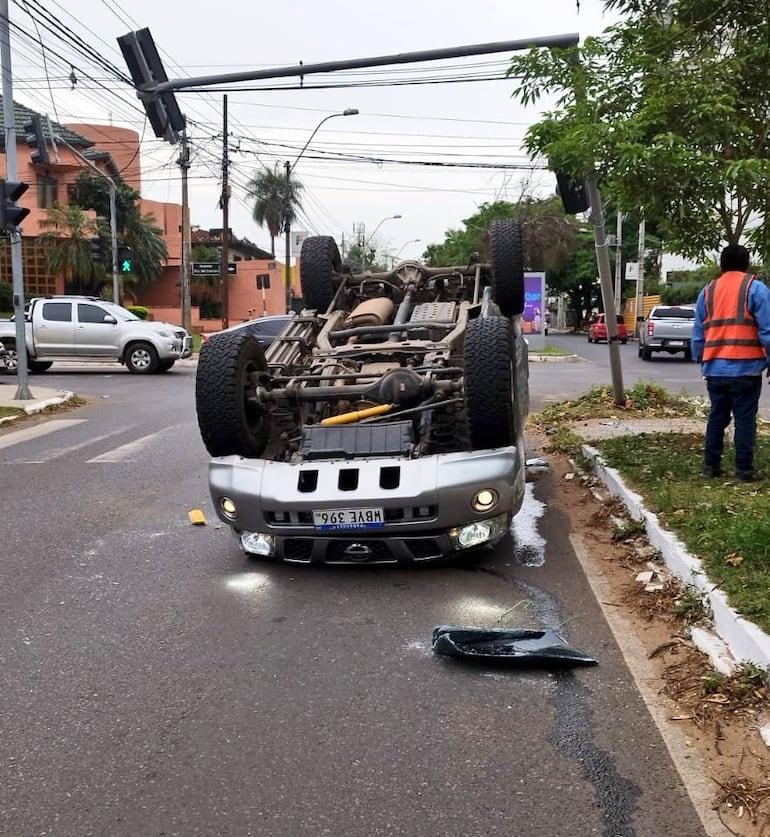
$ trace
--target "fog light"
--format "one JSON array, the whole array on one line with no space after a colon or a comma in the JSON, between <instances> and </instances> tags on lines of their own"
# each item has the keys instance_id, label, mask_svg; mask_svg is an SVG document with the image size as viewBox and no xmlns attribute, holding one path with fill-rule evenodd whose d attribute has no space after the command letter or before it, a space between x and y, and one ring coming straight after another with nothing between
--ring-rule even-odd
<instances>
[{"instance_id":1,"label":"fog light","mask_svg":"<svg viewBox=\"0 0 770 837\"><path fill-rule=\"evenodd\" d=\"M492 489L481 489L474 494L471 505L474 510L480 512L486 512L492 510L497 504L499 498L497 492Z\"/></svg>"},{"instance_id":2,"label":"fog light","mask_svg":"<svg viewBox=\"0 0 770 837\"><path fill-rule=\"evenodd\" d=\"M242 548L246 553L262 556L272 556L274 553L274 540L273 535L254 532L242 532L240 536L240 540Z\"/></svg>"},{"instance_id":3,"label":"fog light","mask_svg":"<svg viewBox=\"0 0 770 837\"><path fill-rule=\"evenodd\" d=\"M229 520L234 520L237 514L235 502L227 497L221 497L219 505L223 516Z\"/></svg>"},{"instance_id":4,"label":"fog light","mask_svg":"<svg viewBox=\"0 0 770 837\"><path fill-rule=\"evenodd\" d=\"M504 514L487 520L473 522L460 527L456 527L449 530L448 535L455 549L465 549L483 544L492 541L496 541L506 533L508 525L508 516Z\"/></svg>"}]
</instances>

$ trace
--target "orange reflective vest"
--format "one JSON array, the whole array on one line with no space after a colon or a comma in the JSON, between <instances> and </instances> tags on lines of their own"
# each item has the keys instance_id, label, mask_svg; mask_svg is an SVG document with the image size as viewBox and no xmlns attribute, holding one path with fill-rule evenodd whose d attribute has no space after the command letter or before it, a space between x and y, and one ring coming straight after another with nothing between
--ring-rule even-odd
<instances>
[{"instance_id":1,"label":"orange reflective vest","mask_svg":"<svg viewBox=\"0 0 770 837\"><path fill-rule=\"evenodd\" d=\"M703 324L705 343L702 358L704 362L716 359L737 360L766 359L766 354L759 340L756 322L753 316L748 310L748 295L750 286L755 277L750 274L737 271L727 271L717 279L710 282L705 290L704 299L706 315Z\"/></svg>"}]
</instances>

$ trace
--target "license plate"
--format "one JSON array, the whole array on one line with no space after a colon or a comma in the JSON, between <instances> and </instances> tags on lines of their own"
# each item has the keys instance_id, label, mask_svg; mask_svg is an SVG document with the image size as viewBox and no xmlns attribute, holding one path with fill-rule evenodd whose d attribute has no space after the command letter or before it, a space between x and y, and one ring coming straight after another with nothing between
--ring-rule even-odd
<instances>
[{"instance_id":1,"label":"license plate","mask_svg":"<svg viewBox=\"0 0 770 837\"><path fill-rule=\"evenodd\" d=\"M315 528L320 531L344 529L365 529L382 528L384 524L384 513L383 508L373 507L375 508L354 508L313 511L313 520Z\"/></svg>"},{"instance_id":2,"label":"license plate","mask_svg":"<svg viewBox=\"0 0 770 837\"><path fill-rule=\"evenodd\" d=\"M684 341L672 340L670 342L669 340L669 345L673 347L680 347L685 346Z\"/></svg>"}]
</instances>

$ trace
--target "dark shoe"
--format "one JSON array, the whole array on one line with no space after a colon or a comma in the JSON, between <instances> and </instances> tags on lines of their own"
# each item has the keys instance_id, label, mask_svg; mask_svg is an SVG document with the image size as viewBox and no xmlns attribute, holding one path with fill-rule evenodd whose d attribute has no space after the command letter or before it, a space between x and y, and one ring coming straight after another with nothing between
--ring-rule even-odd
<instances>
[{"instance_id":1,"label":"dark shoe","mask_svg":"<svg viewBox=\"0 0 770 837\"><path fill-rule=\"evenodd\" d=\"M723 472L720 466L710 466L706 465L701 472L701 476L708 478L714 478L723 476Z\"/></svg>"},{"instance_id":2,"label":"dark shoe","mask_svg":"<svg viewBox=\"0 0 770 837\"><path fill-rule=\"evenodd\" d=\"M736 480L742 482L755 482L761 479L761 475L757 472L753 470L736 470L735 475Z\"/></svg>"}]
</instances>

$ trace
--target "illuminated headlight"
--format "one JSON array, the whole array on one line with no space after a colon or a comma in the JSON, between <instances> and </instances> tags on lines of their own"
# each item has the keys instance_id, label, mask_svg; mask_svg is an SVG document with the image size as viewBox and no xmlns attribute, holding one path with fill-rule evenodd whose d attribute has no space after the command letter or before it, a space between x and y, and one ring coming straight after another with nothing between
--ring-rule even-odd
<instances>
[{"instance_id":1,"label":"illuminated headlight","mask_svg":"<svg viewBox=\"0 0 770 837\"><path fill-rule=\"evenodd\" d=\"M478 512L487 512L492 510L497 504L499 498L495 490L486 488L477 491L473 497L471 504L473 509Z\"/></svg>"},{"instance_id":2,"label":"illuminated headlight","mask_svg":"<svg viewBox=\"0 0 770 837\"><path fill-rule=\"evenodd\" d=\"M274 539L272 535L255 532L242 532L240 536L241 545L244 551L250 554L262 556L272 556L274 553Z\"/></svg>"},{"instance_id":3,"label":"illuminated headlight","mask_svg":"<svg viewBox=\"0 0 770 837\"><path fill-rule=\"evenodd\" d=\"M476 546L499 539L506 533L508 525L508 516L504 514L487 520L477 521L458 527L450 529L448 534L454 548L459 550Z\"/></svg>"},{"instance_id":4,"label":"illuminated headlight","mask_svg":"<svg viewBox=\"0 0 770 837\"><path fill-rule=\"evenodd\" d=\"M219 503L222 514L227 520L235 520L237 513L235 502L227 497L222 497Z\"/></svg>"}]
</instances>

